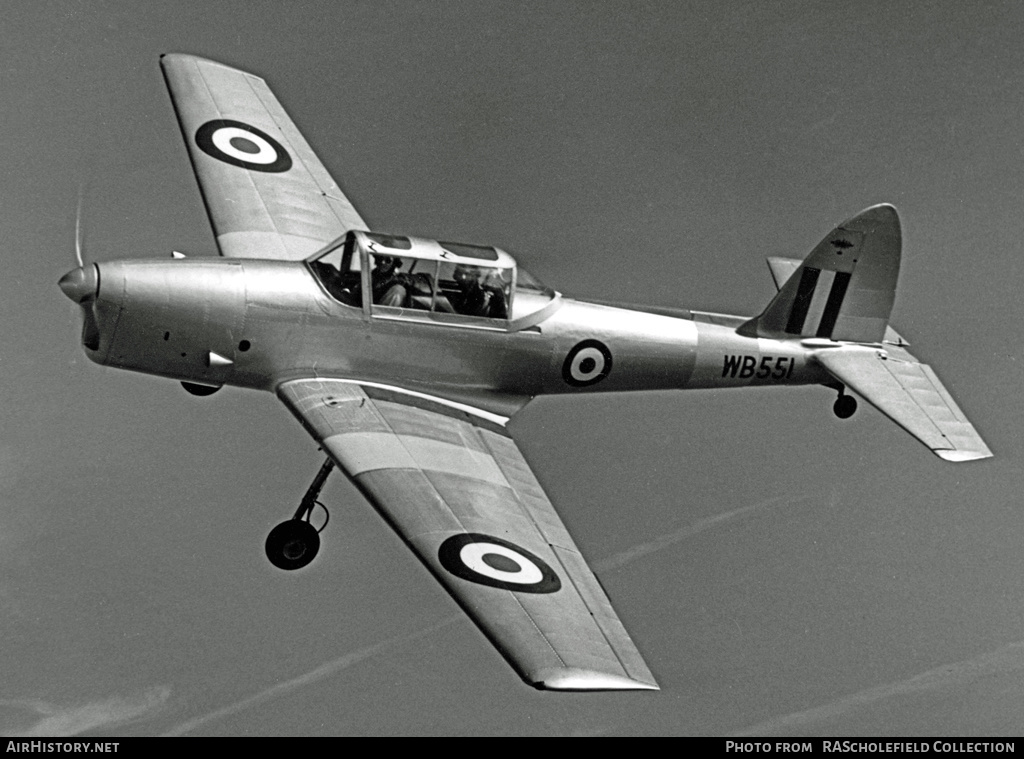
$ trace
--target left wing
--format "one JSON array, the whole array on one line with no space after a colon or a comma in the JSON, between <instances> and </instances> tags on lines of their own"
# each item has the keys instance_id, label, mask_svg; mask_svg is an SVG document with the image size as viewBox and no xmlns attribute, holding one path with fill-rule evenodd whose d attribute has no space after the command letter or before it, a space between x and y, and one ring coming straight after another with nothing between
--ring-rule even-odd
<instances>
[{"instance_id":1,"label":"left wing","mask_svg":"<svg viewBox=\"0 0 1024 759\"><path fill-rule=\"evenodd\" d=\"M460 404L396 388L339 380L308 379L284 382L277 394L525 680L536 687L561 690L620 690L657 689L657 684L604 593L504 425L505 418Z\"/></svg>"},{"instance_id":2,"label":"left wing","mask_svg":"<svg viewBox=\"0 0 1024 759\"><path fill-rule=\"evenodd\" d=\"M160 61L221 254L228 257L302 260L351 229L368 228L296 127L263 79L222 64L190 55L167 54Z\"/></svg>"}]
</instances>

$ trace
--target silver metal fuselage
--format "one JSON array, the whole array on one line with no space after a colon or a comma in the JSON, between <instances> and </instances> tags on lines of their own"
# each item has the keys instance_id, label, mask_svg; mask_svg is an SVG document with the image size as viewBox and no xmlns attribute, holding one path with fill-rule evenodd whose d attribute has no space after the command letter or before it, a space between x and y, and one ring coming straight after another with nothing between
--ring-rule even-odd
<instances>
[{"instance_id":1,"label":"silver metal fuselage","mask_svg":"<svg viewBox=\"0 0 1024 759\"><path fill-rule=\"evenodd\" d=\"M455 323L423 314L408 318L372 314L370 309L342 305L325 291L306 263L252 259L190 258L166 260L128 260L97 263L98 281L94 297L82 307L92 308L99 330L98 346L85 352L95 363L211 386L229 385L273 391L282 381L302 377L329 377L398 385L489 408L510 410L539 394L823 383L829 379L800 341L744 337L735 331L744 318L687 311L668 313L596 304L556 296L532 317L506 322L507 328ZM566 363L575 346L592 339L603 343L611 354L610 371L601 379L583 387L566 381Z\"/></svg>"}]
</instances>

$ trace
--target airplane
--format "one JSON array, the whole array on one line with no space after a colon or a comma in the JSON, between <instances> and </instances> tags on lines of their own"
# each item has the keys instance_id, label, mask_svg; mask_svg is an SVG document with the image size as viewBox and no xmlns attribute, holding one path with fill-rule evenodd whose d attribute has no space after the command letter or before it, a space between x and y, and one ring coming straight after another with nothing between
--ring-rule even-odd
<instances>
[{"instance_id":1,"label":"airplane","mask_svg":"<svg viewBox=\"0 0 1024 759\"><path fill-rule=\"evenodd\" d=\"M847 419L858 407L852 390L948 462L989 458L992 453L929 366L917 360L890 323L903 244L899 216L891 204L874 205L838 225L804 259L768 258L777 293L759 315L745 316L650 306L620 306L567 298L534 278L500 247L435 240L369 229L261 77L216 62L185 54L165 54L161 66L221 256L109 261L79 265L59 279L59 288L82 309L82 348L94 363L178 380L194 396L208 396L225 385L274 392L328 455L293 516L270 531L265 546L268 559L282 571L305 568L318 552L321 539L312 519L321 489L333 468L338 466L528 684L548 690L658 690L658 684L507 428L510 419L537 395L677 389L823 385L838 391L833 413Z\"/></svg>"}]
</instances>

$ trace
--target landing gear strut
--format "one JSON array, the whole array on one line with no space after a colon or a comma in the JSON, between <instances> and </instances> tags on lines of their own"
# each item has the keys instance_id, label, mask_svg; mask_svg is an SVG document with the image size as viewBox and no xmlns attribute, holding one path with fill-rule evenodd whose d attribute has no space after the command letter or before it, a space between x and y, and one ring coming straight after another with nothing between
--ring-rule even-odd
<instances>
[{"instance_id":1,"label":"landing gear strut","mask_svg":"<svg viewBox=\"0 0 1024 759\"><path fill-rule=\"evenodd\" d=\"M319 549L320 543L319 533L325 528L329 519L329 513L324 505L317 500L320 492L334 465L329 457L324 463L305 494L297 510L292 518L276 526L268 535L265 546L267 557L274 566L284 570L295 570L308 565L315 557ZM313 510L317 505L324 511L325 521L318 531L310 522Z\"/></svg>"},{"instance_id":2,"label":"landing gear strut","mask_svg":"<svg viewBox=\"0 0 1024 759\"><path fill-rule=\"evenodd\" d=\"M846 419L851 417L855 412L857 408L857 400L852 396L844 394L845 387L839 390L839 395L833 406L833 410L836 416L841 419Z\"/></svg>"}]
</instances>

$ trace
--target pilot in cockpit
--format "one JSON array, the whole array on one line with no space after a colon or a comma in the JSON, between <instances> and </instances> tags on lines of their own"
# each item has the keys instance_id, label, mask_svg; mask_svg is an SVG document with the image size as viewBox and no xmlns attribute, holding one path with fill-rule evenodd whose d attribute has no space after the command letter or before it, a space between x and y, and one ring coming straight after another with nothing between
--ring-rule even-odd
<instances>
[{"instance_id":1,"label":"pilot in cockpit","mask_svg":"<svg viewBox=\"0 0 1024 759\"><path fill-rule=\"evenodd\" d=\"M457 312L468 315L502 319L508 319L508 303L499 271L492 268L460 264L454 268L453 278L461 290L460 294L452 297L453 304Z\"/></svg>"},{"instance_id":2,"label":"pilot in cockpit","mask_svg":"<svg viewBox=\"0 0 1024 759\"><path fill-rule=\"evenodd\" d=\"M374 304L396 307L402 307L406 302L409 293L408 276L398 271L402 265L402 260L396 257L381 255L373 255L374 267L371 274L372 300Z\"/></svg>"}]
</instances>

